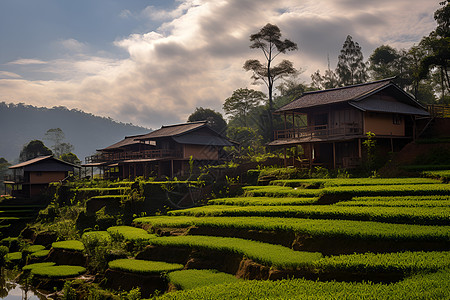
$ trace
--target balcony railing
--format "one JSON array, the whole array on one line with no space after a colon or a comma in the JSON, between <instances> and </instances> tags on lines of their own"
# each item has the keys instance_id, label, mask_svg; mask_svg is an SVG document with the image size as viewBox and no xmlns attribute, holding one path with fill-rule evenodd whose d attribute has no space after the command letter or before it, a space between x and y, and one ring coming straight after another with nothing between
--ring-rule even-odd
<instances>
[{"instance_id":1,"label":"balcony railing","mask_svg":"<svg viewBox=\"0 0 450 300\"><path fill-rule=\"evenodd\" d=\"M135 152L128 151L128 152L107 153L103 153L95 155L90 156L85 158L85 163L88 164L93 163L110 162L127 160L138 159L146 159L169 158L177 158L182 157L182 153L179 151L164 149L159 149L157 150L146 150Z\"/></svg>"},{"instance_id":2,"label":"balcony railing","mask_svg":"<svg viewBox=\"0 0 450 300\"><path fill-rule=\"evenodd\" d=\"M6 181L18 183L23 183L24 181L24 176L22 175L15 175L7 174L9 175L4 175L3 180Z\"/></svg>"},{"instance_id":3,"label":"balcony railing","mask_svg":"<svg viewBox=\"0 0 450 300\"><path fill-rule=\"evenodd\" d=\"M282 130L278 130L274 132L274 139L292 139L315 138L328 139L330 138L346 136L361 135L362 133L362 128L357 124L350 124L344 126L333 128L329 128L328 125L320 125L308 127L293 128L289 129Z\"/></svg>"}]
</instances>

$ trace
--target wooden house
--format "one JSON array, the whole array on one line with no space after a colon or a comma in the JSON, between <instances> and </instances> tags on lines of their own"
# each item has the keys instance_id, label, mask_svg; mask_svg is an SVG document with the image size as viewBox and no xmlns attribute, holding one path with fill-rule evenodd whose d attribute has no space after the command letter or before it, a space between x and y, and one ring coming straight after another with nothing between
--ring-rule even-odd
<instances>
[{"instance_id":1,"label":"wooden house","mask_svg":"<svg viewBox=\"0 0 450 300\"><path fill-rule=\"evenodd\" d=\"M39 195L48 187L49 183L62 181L68 177L69 175L74 173L74 170L80 167L61 160L57 159L50 155L35 158L9 167L12 170L13 174L4 181L6 191L9 186L12 196L24 198L32 198Z\"/></svg>"},{"instance_id":2,"label":"wooden house","mask_svg":"<svg viewBox=\"0 0 450 300\"><path fill-rule=\"evenodd\" d=\"M285 129L274 131L274 140L269 145L275 146L290 147L294 145L302 145L304 152L305 160L310 167L315 164L333 168L351 168L359 165L363 156L363 142L368 131L374 133L379 145L387 146L391 152L415 138L417 119L430 116L427 110L415 100L412 96L401 89L390 78L373 82L325 90L304 93L301 97L275 111L284 117Z\"/></svg>"},{"instance_id":3,"label":"wooden house","mask_svg":"<svg viewBox=\"0 0 450 300\"><path fill-rule=\"evenodd\" d=\"M123 140L106 148L98 150L99 154L86 158L84 167L98 167L102 170L105 178L134 178L140 176L147 177L171 177L188 175L190 159L195 165L208 164L216 164L223 160L223 147L237 145L214 130L204 121L165 126L147 134L127 137Z\"/></svg>"}]
</instances>

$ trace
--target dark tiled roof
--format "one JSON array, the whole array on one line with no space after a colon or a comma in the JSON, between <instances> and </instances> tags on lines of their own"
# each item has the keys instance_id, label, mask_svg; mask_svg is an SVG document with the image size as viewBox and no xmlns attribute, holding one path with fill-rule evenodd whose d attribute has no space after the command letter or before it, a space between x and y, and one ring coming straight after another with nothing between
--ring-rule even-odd
<instances>
[{"instance_id":1,"label":"dark tiled roof","mask_svg":"<svg viewBox=\"0 0 450 300\"><path fill-rule=\"evenodd\" d=\"M392 84L392 78L386 79L368 83L361 84L338 88L304 93L300 98L278 109L276 112L281 112L312 107L317 106L338 103L353 100L358 100L367 96Z\"/></svg>"},{"instance_id":2,"label":"dark tiled roof","mask_svg":"<svg viewBox=\"0 0 450 300\"><path fill-rule=\"evenodd\" d=\"M49 156L43 156L32 159L15 165L9 167L9 169L15 169L24 167L41 162L48 160L53 160L59 163L64 164L75 167L79 168L79 166L74 165L68 162L64 161L58 159L53 157L52 155L47 155Z\"/></svg>"},{"instance_id":3,"label":"dark tiled roof","mask_svg":"<svg viewBox=\"0 0 450 300\"><path fill-rule=\"evenodd\" d=\"M181 144L201 145L210 146L233 146L237 144L237 143L232 142L225 138L219 136L205 135L188 134L177 137L172 138L177 142Z\"/></svg>"},{"instance_id":4,"label":"dark tiled roof","mask_svg":"<svg viewBox=\"0 0 450 300\"><path fill-rule=\"evenodd\" d=\"M141 142L136 139L145 135L143 134L141 135L129 136L127 136L122 140L114 144L102 149L98 150L99 151L106 151L115 149L130 145L134 144L138 144Z\"/></svg>"},{"instance_id":5,"label":"dark tiled roof","mask_svg":"<svg viewBox=\"0 0 450 300\"><path fill-rule=\"evenodd\" d=\"M425 110L402 102L396 101L389 101L381 99L366 98L360 101L350 101L349 104L360 110L364 111L383 112L396 113L410 115L429 116L430 114Z\"/></svg>"},{"instance_id":6,"label":"dark tiled roof","mask_svg":"<svg viewBox=\"0 0 450 300\"><path fill-rule=\"evenodd\" d=\"M201 121L197 122L190 122L182 124L171 125L167 126L163 126L159 129L152 132L141 137L137 138L137 140L145 140L166 137L172 137L184 134L197 129L207 126L207 121Z\"/></svg>"}]
</instances>

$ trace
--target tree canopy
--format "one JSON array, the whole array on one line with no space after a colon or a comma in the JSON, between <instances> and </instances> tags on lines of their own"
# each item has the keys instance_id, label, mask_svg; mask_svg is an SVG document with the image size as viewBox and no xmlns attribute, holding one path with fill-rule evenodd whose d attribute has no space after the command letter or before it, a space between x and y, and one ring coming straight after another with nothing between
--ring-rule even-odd
<instances>
[{"instance_id":1,"label":"tree canopy","mask_svg":"<svg viewBox=\"0 0 450 300\"><path fill-rule=\"evenodd\" d=\"M46 147L42 141L38 140L32 140L32 141L25 145L20 153L19 160L21 162L27 161L40 156L44 156L51 155L53 154L51 150L47 147Z\"/></svg>"},{"instance_id":2,"label":"tree canopy","mask_svg":"<svg viewBox=\"0 0 450 300\"><path fill-rule=\"evenodd\" d=\"M245 88L239 88L232 93L232 96L226 99L223 105L223 109L227 115L232 116L233 119L238 118L242 121L244 127L248 127L248 114L254 107L262 104L266 99L266 95L262 92L251 89Z\"/></svg>"},{"instance_id":3,"label":"tree canopy","mask_svg":"<svg viewBox=\"0 0 450 300\"><path fill-rule=\"evenodd\" d=\"M272 117L273 107L273 90L275 81L284 77L289 76L298 72L293 66L292 62L288 60L283 60L277 65L273 66L272 64L274 60L279 54L299 49L298 48L297 44L287 39L282 40L282 36L281 31L278 26L268 23L257 33L251 35L250 38L251 43L250 48L262 50L265 60L263 63L256 59L250 59L245 62L243 68L247 71L252 71L252 76L250 77L254 80L254 84L263 82L268 87L269 121L269 127L272 132L273 130L273 121Z\"/></svg>"},{"instance_id":4,"label":"tree canopy","mask_svg":"<svg viewBox=\"0 0 450 300\"><path fill-rule=\"evenodd\" d=\"M208 125L212 127L211 128L220 133L224 133L226 130L227 124L223 117L221 113L215 111L209 108L197 107L193 113L189 116L187 121L189 122L202 121L208 121Z\"/></svg>"},{"instance_id":5,"label":"tree canopy","mask_svg":"<svg viewBox=\"0 0 450 300\"><path fill-rule=\"evenodd\" d=\"M339 78L339 86L344 86L356 84L365 82L368 78L365 64L363 60L363 55L360 47L358 43L353 41L352 37L348 35L343 45L343 47L338 58L338 62L336 72Z\"/></svg>"}]
</instances>

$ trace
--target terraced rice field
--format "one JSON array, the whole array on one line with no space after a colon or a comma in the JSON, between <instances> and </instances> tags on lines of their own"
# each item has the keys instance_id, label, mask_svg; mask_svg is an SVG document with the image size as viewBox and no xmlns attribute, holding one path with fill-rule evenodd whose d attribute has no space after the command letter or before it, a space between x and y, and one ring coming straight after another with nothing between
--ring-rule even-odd
<instances>
[{"instance_id":1,"label":"terraced rice field","mask_svg":"<svg viewBox=\"0 0 450 300\"><path fill-rule=\"evenodd\" d=\"M198 288L190 286L183 291L165 293L160 299L210 299L270 297L296 299L384 299L388 298L397 299L446 299L450 297L449 269L450 263L450 185L431 178L409 178L405 179L338 179L278 180L267 186L245 187L244 197L213 199L205 206L173 211L164 216L153 216L134 219L135 225L169 236L152 238L148 242L155 247L162 247L168 251L172 248L184 248L226 255L237 255L243 258L236 273L232 274L239 278L254 279L284 279L280 281L251 280L212 285L199 284ZM259 272L256 276L242 266L245 259L250 259L259 266ZM183 277L180 271L174 278L179 289L183 289ZM172 231L178 235L184 230L184 236L170 236ZM296 263L297 256L303 257ZM260 250L254 254L251 249Z\"/></svg>"}]
</instances>

